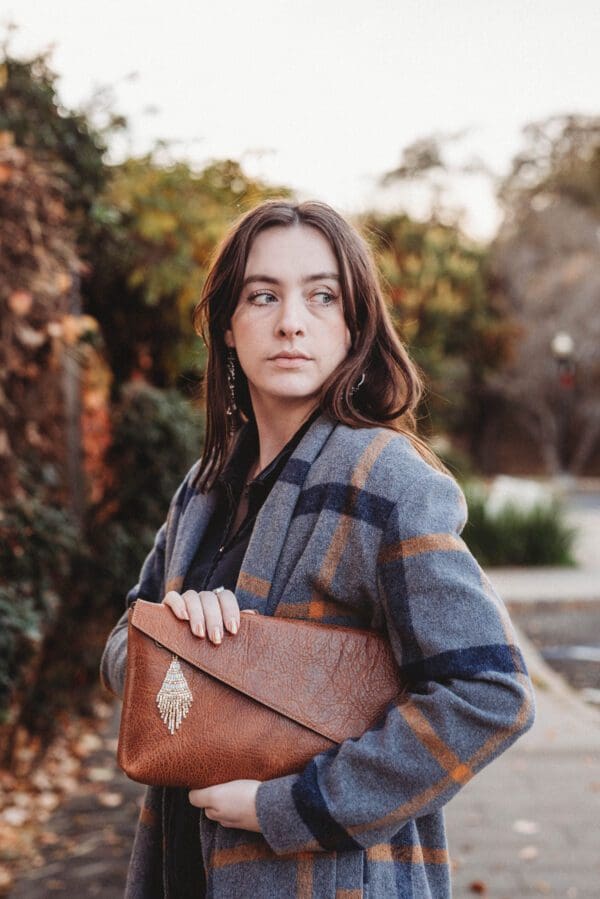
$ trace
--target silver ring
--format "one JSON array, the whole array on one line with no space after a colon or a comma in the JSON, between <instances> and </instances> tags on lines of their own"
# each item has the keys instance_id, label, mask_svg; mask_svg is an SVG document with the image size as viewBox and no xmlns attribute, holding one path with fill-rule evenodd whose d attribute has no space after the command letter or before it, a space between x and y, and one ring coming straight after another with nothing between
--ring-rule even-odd
<instances>
[{"instance_id":1,"label":"silver ring","mask_svg":"<svg viewBox=\"0 0 600 899\"><path fill-rule=\"evenodd\" d=\"M226 589L224 586L220 586L218 587L213 589L212 592L216 594L217 594L224 591Z\"/></svg>"}]
</instances>

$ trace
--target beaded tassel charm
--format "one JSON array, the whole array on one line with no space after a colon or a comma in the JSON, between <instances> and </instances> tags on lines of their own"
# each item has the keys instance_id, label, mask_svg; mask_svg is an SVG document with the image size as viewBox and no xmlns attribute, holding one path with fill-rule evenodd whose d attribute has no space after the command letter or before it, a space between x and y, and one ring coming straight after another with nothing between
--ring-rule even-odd
<instances>
[{"instance_id":1,"label":"beaded tassel charm","mask_svg":"<svg viewBox=\"0 0 600 899\"><path fill-rule=\"evenodd\" d=\"M179 663L177 656L173 655L172 660L156 699L161 718L171 734L175 733L188 713L193 697Z\"/></svg>"}]
</instances>

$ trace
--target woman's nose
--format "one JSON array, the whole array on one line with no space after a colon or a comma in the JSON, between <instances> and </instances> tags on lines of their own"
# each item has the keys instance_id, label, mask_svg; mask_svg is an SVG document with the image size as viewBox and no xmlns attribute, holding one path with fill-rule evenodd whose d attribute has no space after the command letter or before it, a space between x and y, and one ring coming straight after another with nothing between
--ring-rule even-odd
<instances>
[{"instance_id":1,"label":"woman's nose","mask_svg":"<svg viewBox=\"0 0 600 899\"><path fill-rule=\"evenodd\" d=\"M277 322L277 332L282 335L293 334L303 334L305 331L305 306L303 298L287 297L280 304Z\"/></svg>"}]
</instances>

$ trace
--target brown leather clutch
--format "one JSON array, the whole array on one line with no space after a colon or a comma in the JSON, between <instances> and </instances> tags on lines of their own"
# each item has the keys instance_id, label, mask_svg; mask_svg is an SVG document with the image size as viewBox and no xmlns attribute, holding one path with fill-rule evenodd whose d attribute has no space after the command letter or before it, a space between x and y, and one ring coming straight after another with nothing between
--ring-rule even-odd
<instances>
[{"instance_id":1,"label":"brown leather clutch","mask_svg":"<svg viewBox=\"0 0 600 899\"><path fill-rule=\"evenodd\" d=\"M226 635L219 647L192 634L188 622L178 620L167 606L138 599L129 611L127 668L117 754L119 765L131 779L152 785L199 788L237 779L265 780L300 771L312 757L351 737L357 737L376 722L390 702L403 693L396 664L387 639L377 632L242 612L238 635Z\"/></svg>"}]
</instances>

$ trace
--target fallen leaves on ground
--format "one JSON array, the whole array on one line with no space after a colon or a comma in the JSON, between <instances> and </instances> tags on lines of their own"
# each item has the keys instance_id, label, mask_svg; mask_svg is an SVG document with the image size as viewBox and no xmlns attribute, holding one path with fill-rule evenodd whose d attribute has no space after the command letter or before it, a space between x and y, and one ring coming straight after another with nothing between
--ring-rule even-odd
<instances>
[{"instance_id":1,"label":"fallen leaves on ground","mask_svg":"<svg viewBox=\"0 0 600 899\"><path fill-rule=\"evenodd\" d=\"M111 706L100 700L95 706L95 719L66 719L62 724L62 730L32 771L32 764L36 754L32 742L24 732L18 734L12 771L0 770L0 896L8 896L18 873L28 867L38 867L44 863L39 849L57 844L61 839L47 826L52 815L64 801L75 794L93 795L100 804L108 808L117 808L123 801L123 796L109 787L116 770L106 764L86 766L86 761L96 752L106 749L113 754L113 738L104 739L101 733L105 720L111 713Z\"/></svg>"}]
</instances>

